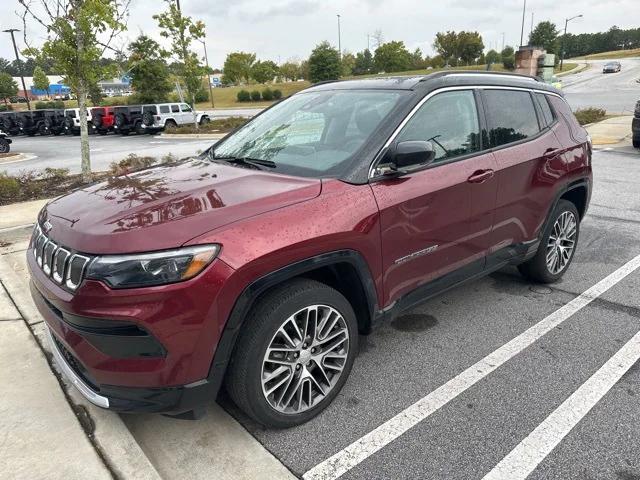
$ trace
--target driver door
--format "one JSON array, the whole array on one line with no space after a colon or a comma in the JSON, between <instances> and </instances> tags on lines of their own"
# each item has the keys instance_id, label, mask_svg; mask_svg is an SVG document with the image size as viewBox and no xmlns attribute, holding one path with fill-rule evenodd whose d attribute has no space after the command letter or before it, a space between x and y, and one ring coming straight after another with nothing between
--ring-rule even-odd
<instances>
[{"instance_id":1,"label":"driver door","mask_svg":"<svg viewBox=\"0 0 640 480\"><path fill-rule=\"evenodd\" d=\"M385 306L428 282L464 267L464 275L471 275L482 271L489 243L496 197L495 160L492 153L483 151L476 95L470 89L441 92L430 98L418 109L395 138L394 142L418 140L431 142L436 153L435 161L424 168L397 178L382 179L370 184L380 210L385 299Z\"/></svg>"}]
</instances>

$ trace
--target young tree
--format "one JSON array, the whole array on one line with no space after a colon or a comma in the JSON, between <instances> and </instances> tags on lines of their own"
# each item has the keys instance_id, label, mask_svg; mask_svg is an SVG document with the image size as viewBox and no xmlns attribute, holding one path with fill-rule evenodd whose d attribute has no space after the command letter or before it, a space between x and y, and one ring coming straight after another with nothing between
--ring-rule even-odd
<instances>
[{"instance_id":1,"label":"young tree","mask_svg":"<svg viewBox=\"0 0 640 480\"><path fill-rule=\"evenodd\" d=\"M99 61L115 37L126 28L124 21L128 11L129 0L18 0L23 8L23 19L26 28L27 18L31 18L46 28L47 37L41 49L28 48L24 53L30 58L45 58L52 61L57 71L65 77L67 83L77 95L79 110L81 138L81 168L83 180L88 182L92 179L87 120L87 102L90 88L101 79L113 75L112 69L103 67Z\"/></svg>"},{"instance_id":2,"label":"young tree","mask_svg":"<svg viewBox=\"0 0 640 480\"><path fill-rule=\"evenodd\" d=\"M153 16L161 30L160 35L171 41L171 52L177 61L177 65L180 76L184 82L189 100L194 108L196 101L196 95L202 87L201 71L199 57L191 50L192 42L201 41L205 38L205 24L200 21L193 21L191 17L183 16L176 0L164 0L168 5L168 10L161 14ZM194 123L197 129L195 109L194 109Z\"/></svg>"},{"instance_id":3,"label":"young tree","mask_svg":"<svg viewBox=\"0 0 640 480\"><path fill-rule=\"evenodd\" d=\"M352 53L345 51L341 57L341 76L352 76L355 68L356 57Z\"/></svg>"},{"instance_id":4,"label":"young tree","mask_svg":"<svg viewBox=\"0 0 640 480\"><path fill-rule=\"evenodd\" d=\"M415 70L421 69L425 69L427 66L427 64L420 48L416 48L412 54L411 52L411 68Z\"/></svg>"},{"instance_id":5,"label":"young tree","mask_svg":"<svg viewBox=\"0 0 640 480\"><path fill-rule=\"evenodd\" d=\"M45 91L48 98L50 95L49 91L50 85L49 80L44 71L40 66L35 66L33 74L33 84L36 89Z\"/></svg>"},{"instance_id":6,"label":"young tree","mask_svg":"<svg viewBox=\"0 0 640 480\"><path fill-rule=\"evenodd\" d=\"M396 72L409 70L411 66L411 55L406 48L402 41L392 41L382 45L376 49L374 56L374 63L377 70L387 72Z\"/></svg>"},{"instance_id":7,"label":"young tree","mask_svg":"<svg viewBox=\"0 0 640 480\"><path fill-rule=\"evenodd\" d=\"M445 32L437 32L433 47L448 65L451 60L457 65L459 56L458 41L458 36L456 32L452 31Z\"/></svg>"},{"instance_id":8,"label":"young tree","mask_svg":"<svg viewBox=\"0 0 640 480\"><path fill-rule=\"evenodd\" d=\"M356 55L355 63L353 71L354 75L363 75L372 72L374 68L373 57L369 49L366 49L362 52L358 52Z\"/></svg>"},{"instance_id":9,"label":"young tree","mask_svg":"<svg viewBox=\"0 0 640 480\"><path fill-rule=\"evenodd\" d=\"M484 49L482 37L478 32L472 32L462 31L458 33L458 52L459 58L463 61L465 65L473 64L481 55Z\"/></svg>"},{"instance_id":10,"label":"young tree","mask_svg":"<svg viewBox=\"0 0 640 480\"><path fill-rule=\"evenodd\" d=\"M533 46L543 47L548 53L558 53L558 31L555 24L549 21L544 21L539 23L538 23L530 35L529 44Z\"/></svg>"},{"instance_id":11,"label":"young tree","mask_svg":"<svg viewBox=\"0 0 640 480\"><path fill-rule=\"evenodd\" d=\"M4 100L5 104L8 105L8 99L18 94L18 86L10 74L2 72L0 75L0 99Z\"/></svg>"},{"instance_id":12,"label":"young tree","mask_svg":"<svg viewBox=\"0 0 640 480\"><path fill-rule=\"evenodd\" d=\"M515 53L513 47L509 46L505 46L505 47L500 54L503 64L504 68L508 70L515 70Z\"/></svg>"},{"instance_id":13,"label":"young tree","mask_svg":"<svg viewBox=\"0 0 640 480\"><path fill-rule=\"evenodd\" d=\"M301 77L300 64L294 61L288 61L279 66L280 73L285 80L295 81Z\"/></svg>"},{"instance_id":14,"label":"young tree","mask_svg":"<svg viewBox=\"0 0 640 480\"><path fill-rule=\"evenodd\" d=\"M250 74L253 79L258 83L262 84L273 81L274 77L276 77L279 73L279 69L276 63L272 61L258 61L251 67Z\"/></svg>"},{"instance_id":15,"label":"young tree","mask_svg":"<svg viewBox=\"0 0 640 480\"><path fill-rule=\"evenodd\" d=\"M324 41L316 46L312 52L308 60L309 68L309 80L313 83L329 80L334 80L339 78L341 73L341 66L340 55L337 49L333 48L328 42Z\"/></svg>"},{"instance_id":16,"label":"young tree","mask_svg":"<svg viewBox=\"0 0 640 480\"><path fill-rule=\"evenodd\" d=\"M498 63L502 60L501 59L500 53L493 49L492 49L487 52L487 53L485 57L485 60L487 64L493 64Z\"/></svg>"},{"instance_id":17,"label":"young tree","mask_svg":"<svg viewBox=\"0 0 640 480\"><path fill-rule=\"evenodd\" d=\"M142 34L130 44L128 48L129 54L129 72L131 79L131 84L137 95L141 103L154 103L167 101L169 93L174 89L169 79L169 71L165 59L169 56L167 52L163 50L157 42L146 35Z\"/></svg>"},{"instance_id":18,"label":"young tree","mask_svg":"<svg viewBox=\"0 0 640 480\"><path fill-rule=\"evenodd\" d=\"M251 75L251 69L256 60L256 53L238 52L233 52L227 55L223 68L225 81L228 83L239 84L242 82L248 82Z\"/></svg>"}]
</instances>

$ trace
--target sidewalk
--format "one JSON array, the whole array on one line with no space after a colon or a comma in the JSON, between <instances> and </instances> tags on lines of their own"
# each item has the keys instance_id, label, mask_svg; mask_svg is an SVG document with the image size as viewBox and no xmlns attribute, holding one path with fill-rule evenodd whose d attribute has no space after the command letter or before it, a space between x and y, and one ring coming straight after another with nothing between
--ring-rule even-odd
<instances>
[{"instance_id":1,"label":"sidewalk","mask_svg":"<svg viewBox=\"0 0 640 480\"><path fill-rule=\"evenodd\" d=\"M603 145L611 145L620 143L631 138L631 125L633 116L628 115L611 118L585 126L591 137L594 146Z\"/></svg>"}]
</instances>

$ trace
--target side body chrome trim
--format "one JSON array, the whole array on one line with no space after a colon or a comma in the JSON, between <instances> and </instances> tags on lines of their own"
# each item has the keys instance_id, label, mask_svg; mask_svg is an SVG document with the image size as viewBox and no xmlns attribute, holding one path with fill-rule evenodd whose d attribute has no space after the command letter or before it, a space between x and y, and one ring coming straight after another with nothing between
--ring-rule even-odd
<instances>
[{"instance_id":1,"label":"side body chrome trim","mask_svg":"<svg viewBox=\"0 0 640 480\"><path fill-rule=\"evenodd\" d=\"M73 370L66 361L56 345L49 327L45 325L45 329L52 352L56 362L64 374L76 388L87 400L96 405L103 408L109 408L110 404L109 399L98 394L83 381Z\"/></svg>"}]
</instances>

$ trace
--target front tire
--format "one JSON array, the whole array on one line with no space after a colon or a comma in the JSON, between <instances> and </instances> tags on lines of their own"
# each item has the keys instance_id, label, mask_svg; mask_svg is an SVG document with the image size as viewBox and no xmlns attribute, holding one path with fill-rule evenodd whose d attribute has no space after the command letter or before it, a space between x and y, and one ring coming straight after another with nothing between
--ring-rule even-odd
<instances>
[{"instance_id":1,"label":"front tire","mask_svg":"<svg viewBox=\"0 0 640 480\"><path fill-rule=\"evenodd\" d=\"M552 283L558 281L564 274L573 260L579 237L580 217L575 205L567 200L561 199L552 214L551 220L544 233L535 256L529 260L518 266L519 271L526 277L534 281L542 283Z\"/></svg>"},{"instance_id":2,"label":"front tire","mask_svg":"<svg viewBox=\"0 0 640 480\"><path fill-rule=\"evenodd\" d=\"M633 147L639 149L640 149L640 138L635 139L635 137L632 141Z\"/></svg>"},{"instance_id":3,"label":"front tire","mask_svg":"<svg viewBox=\"0 0 640 480\"><path fill-rule=\"evenodd\" d=\"M10 153L10 144L4 138L0 138L0 154Z\"/></svg>"},{"instance_id":4,"label":"front tire","mask_svg":"<svg viewBox=\"0 0 640 480\"><path fill-rule=\"evenodd\" d=\"M357 350L358 330L354 311L347 299L336 290L322 283L307 279L297 279L273 289L262 297L252 309L241 331L226 378L226 388L234 402L250 417L267 427L286 428L301 424L316 416L330 404L344 384L351 370Z\"/></svg>"}]
</instances>

